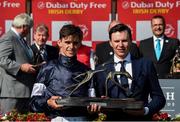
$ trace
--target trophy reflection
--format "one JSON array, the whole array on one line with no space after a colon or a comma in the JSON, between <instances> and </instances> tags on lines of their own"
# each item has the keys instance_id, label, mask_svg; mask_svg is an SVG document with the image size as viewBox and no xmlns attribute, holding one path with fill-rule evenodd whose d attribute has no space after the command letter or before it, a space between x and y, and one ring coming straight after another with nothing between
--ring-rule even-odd
<instances>
[{"instance_id":1,"label":"trophy reflection","mask_svg":"<svg viewBox=\"0 0 180 122\"><path fill-rule=\"evenodd\" d=\"M180 45L176 51L176 53L173 59L170 73L171 75L175 75L180 74Z\"/></svg>"}]
</instances>

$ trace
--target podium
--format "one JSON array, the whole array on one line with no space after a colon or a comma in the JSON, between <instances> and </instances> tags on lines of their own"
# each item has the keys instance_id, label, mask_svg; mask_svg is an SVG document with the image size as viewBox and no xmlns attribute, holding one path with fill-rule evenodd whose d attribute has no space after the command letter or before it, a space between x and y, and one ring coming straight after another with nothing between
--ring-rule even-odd
<instances>
[{"instance_id":1,"label":"podium","mask_svg":"<svg viewBox=\"0 0 180 122\"><path fill-rule=\"evenodd\" d=\"M131 98L122 99L112 98L98 98L82 97L69 97L65 98L56 100L56 103L64 106L65 107L87 107L89 105L95 104L99 105L103 108L112 110L115 109L128 109L132 110L143 109L144 106L142 101L137 101Z\"/></svg>"}]
</instances>

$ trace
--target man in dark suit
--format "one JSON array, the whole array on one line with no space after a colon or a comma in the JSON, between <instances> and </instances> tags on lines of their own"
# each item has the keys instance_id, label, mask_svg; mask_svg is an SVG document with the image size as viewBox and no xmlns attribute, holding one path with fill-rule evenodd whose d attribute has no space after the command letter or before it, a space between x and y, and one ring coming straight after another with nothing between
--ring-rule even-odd
<instances>
[{"instance_id":1,"label":"man in dark suit","mask_svg":"<svg viewBox=\"0 0 180 122\"><path fill-rule=\"evenodd\" d=\"M31 45L31 49L33 50L34 56L35 57L34 60L35 64L37 64L37 65L48 61L50 60L57 59L59 55L59 51L58 48L48 45L46 43L49 36L49 31L48 27L44 24L39 24L36 28L34 32L34 43L35 44Z\"/></svg>"},{"instance_id":2,"label":"man in dark suit","mask_svg":"<svg viewBox=\"0 0 180 122\"><path fill-rule=\"evenodd\" d=\"M122 120L150 120L153 114L157 112L163 108L165 104L165 98L161 89L156 72L152 62L151 61L144 58L137 58L130 54L130 47L132 43L131 41L132 41L131 31L129 27L123 24L119 24L113 27L112 27L110 31L109 32L110 44L113 49L114 53L114 54L110 60L101 65L97 67L97 70L102 69L106 69L104 70L106 71L97 73L95 77L96 79L96 90L97 96L101 97L120 98L122 99L127 98L133 98L136 100L145 102L144 103L144 108L139 110L131 110L120 111L108 112L107 115L108 120L117 120L115 121ZM128 74L132 76L132 79L128 79L122 75L116 75L115 77L111 77L114 78L115 82L114 81L110 79L107 84L107 86L105 86L106 79L109 73L115 71L128 72ZM94 111L96 111L98 107L94 107ZM151 99L149 102L149 95ZM115 85L118 84L120 85Z\"/></svg>"},{"instance_id":3,"label":"man in dark suit","mask_svg":"<svg viewBox=\"0 0 180 122\"><path fill-rule=\"evenodd\" d=\"M36 71L33 67L33 53L31 49L24 39L25 36L29 33L30 29L33 25L33 21L31 17L28 15L24 13L17 15L13 20L11 29L0 38L0 85L0 114L4 114L11 111L15 109L19 112L26 111L28 107L27 108L27 103L29 99L31 92L35 79L34 75Z\"/></svg>"},{"instance_id":4,"label":"man in dark suit","mask_svg":"<svg viewBox=\"0 0 180 122\"><path fill-rule=\"evenodd\" d=\"M176 49L177 49L179 44L179 40L177 39L170 38L168 37L164 34L165 30L165 25L166 25L164 17L159 15L157 15L153 17L151 21L151 29L152 27L153 36L147 39L140 41L140 47L139 47L141 55L148 58L153 61L154 64L157 71L159 77L161 78L170 73L170 69L172 64L172 60L175 55ZM159 48L159 52L158 50Z\"/></svg>"},{"instance_id":5,"label":"man in dark suit","mask_svg":"<svg viewBox=\"0 0 180 122\"><path fill-rule=\"evenodd\" d=\"M98 59L97 63L100 64L102 64L111 58L114 54L113 50L109 43L109 41L104 41L106 42L103 42L99 44L96 45L96 50L95 52ZM134 43L133 42L130 49L130 53L133 55L138 58L139 56L140 58L139 50L136 44ZM118 24L120 24L120 22L116 20L114 20L110 22L108 29L108 31L114 26Z\"/></svg>"}]
</instances>

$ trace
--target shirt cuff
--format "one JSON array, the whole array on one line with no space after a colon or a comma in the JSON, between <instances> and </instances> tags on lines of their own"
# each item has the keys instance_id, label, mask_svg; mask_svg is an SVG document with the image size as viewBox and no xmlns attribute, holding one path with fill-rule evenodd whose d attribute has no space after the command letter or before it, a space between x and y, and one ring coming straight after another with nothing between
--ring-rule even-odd
<instances>
[{"instance_id":1,"label":"shirt cuff","mask_svg":"<svg viewBox=\"0 0 180 122\"><path fill-rule=\"evenodd\" d=\"M144 107L144 115L147 115L149 112L149 108L148 107Z\"/></svg>"}]
</instances>

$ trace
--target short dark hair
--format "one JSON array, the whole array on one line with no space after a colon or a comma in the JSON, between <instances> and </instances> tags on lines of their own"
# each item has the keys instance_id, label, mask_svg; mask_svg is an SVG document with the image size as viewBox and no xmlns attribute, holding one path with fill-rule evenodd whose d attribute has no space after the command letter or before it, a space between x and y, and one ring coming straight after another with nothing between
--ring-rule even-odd
<instances>
[{"instance_id":1,"label":"short dark hair","mask_svg":"<svg viewBox=\"0 0 180 122\"><path fill-rule=\"evenodd\" d=\"M61 29L59 33L60 35L60 39L64 38L65 37L72 35L73 37L77 37L81 42L83 38L83 33L80 28L81 27L76 26L72 24L66 24L68 25L64 25Z\"/></svg>"},{"instance_id":2,"label":"short dark hair","mask_svg":"<svg viewBox=\"0 0 180 122\"><path fill-rule=\"evenodd\" d=\"M109 32L109 38L111 41L111 37L112 33L118 32L127 31L128 33L128 35L131 41L132 41L132 37L131 30L127 25L120 23L122 24L118 24L111 28Z\"/></svg>"},{"instance_id":3,"label":"short dark hair","mask_svg":"<svg viewBox=\"0 0 180 122\"><path fill-rule=\"evenodd\" d=\"M153 16L151 20L151 25L152 23L153 18L154 19L159 19L157 18L162 19L164 26L166 24L165 19L162 15L156 15L154 16Z\"/></svg>"}]
</instances>

